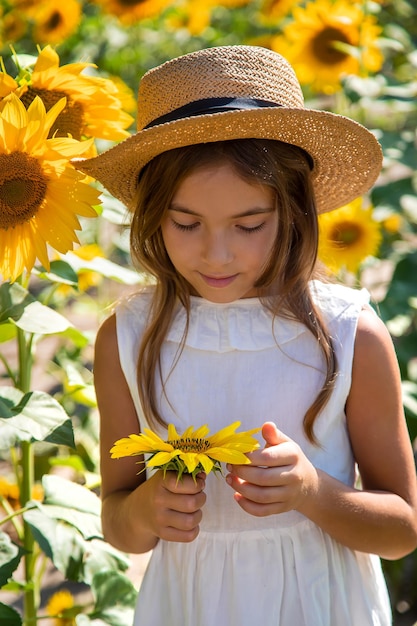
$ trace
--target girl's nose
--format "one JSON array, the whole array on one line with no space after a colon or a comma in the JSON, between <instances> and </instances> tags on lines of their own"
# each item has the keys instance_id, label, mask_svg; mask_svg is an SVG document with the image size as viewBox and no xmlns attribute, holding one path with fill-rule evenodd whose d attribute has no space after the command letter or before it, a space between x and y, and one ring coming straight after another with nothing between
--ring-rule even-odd
<instances>
[{"instance_id":1,"label":"girl's nose","mask_svg":"<svg viewBox=\"0 0 417 626\"><path fill-rule=\"evenodd\" d=\"M207 234L204 244L203 251L203 257L205 261L214 267L222 266L230 263L233 258L233 253L228 236L224 233L214 233L212 234Z\"/></svg>"}]
</instances>

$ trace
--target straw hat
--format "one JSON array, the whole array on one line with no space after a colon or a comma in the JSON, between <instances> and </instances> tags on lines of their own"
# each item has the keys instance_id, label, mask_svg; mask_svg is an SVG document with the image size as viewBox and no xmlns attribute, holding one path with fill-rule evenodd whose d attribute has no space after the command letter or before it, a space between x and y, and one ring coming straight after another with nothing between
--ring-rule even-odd
<instances>
[{"instance_id":1,"label":"straw hat","mask_svg":"<svg viewBox=\"0 0 417 626\"><path fill-rule=\"evenodd\" d=\"M291 66L282 56L270 50L255 46L243 46L237 45L208 48L178 57L147 72L141 80L138 96L138 132L97 157L73 162L76 168L98 180L114 196L133 210L138 176L143 166L160 153L176 148L201 143L246 138L274 139L299 146L309 153L313 161L312 177L319 212L326 212L338 208L369 190L376 180L381 169L382 151L373 134L360 124L343 116L324 111L305 109L300 85Z\"/></svg>"}]
</instances>

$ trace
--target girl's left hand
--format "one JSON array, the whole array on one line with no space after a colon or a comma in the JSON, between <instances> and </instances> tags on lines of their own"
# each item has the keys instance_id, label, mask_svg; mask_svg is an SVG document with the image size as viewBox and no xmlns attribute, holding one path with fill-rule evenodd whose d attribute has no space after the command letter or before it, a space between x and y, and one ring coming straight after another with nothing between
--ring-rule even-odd
<instances>
[{"instance_id":1,"label":"girl's left hand","mask_svg":"<svg viewBox=\"0 0 417 626\"><path fill-rule=\"evenodd\" d=\"M262 435L266 443L264 448L248 454L252 465L227 465L229 473L226 477L226 481L235 491L235 499L238 503L247 513L260 517L286 512L294 509L301 511L305 502L315 493L318 483L317 471L296 443L278 430L274 423L268 422L262 426Z\"/></svg>"}]
</instances>

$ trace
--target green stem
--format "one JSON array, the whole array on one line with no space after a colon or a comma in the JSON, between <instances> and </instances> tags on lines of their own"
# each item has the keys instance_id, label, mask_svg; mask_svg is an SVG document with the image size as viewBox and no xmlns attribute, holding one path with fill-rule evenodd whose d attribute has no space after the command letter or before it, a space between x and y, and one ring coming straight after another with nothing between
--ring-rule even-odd
<instances>
[{"instance_id":1,"label":"green stem","mask_svg":"<svg viewBox=\"0 0 417 626\"><path fill-rule=\"evenodd\" d=\"M29 392L31 387L31 376L33 360L32 347L33 336L31 333L28 337L23 329L17 328L18 358L18 388L25 393Z\"/></svg>"},{"instance_id":2,"label":"green stem","mask_svg":"<svg viewBox=\"0 0 417 626\"><path fill-rule=\"evenodd\" d=\"M31 626L36 624L37 618L37 592L34 580L35 559L34 548L34 537L28 524L24 521L24 538L23 543L26 553L24 558L26 587L24 595L24 626ZM30 441L21 441L21 448L22 453L21 462L22 473L21 492L21 503L24 508L31 498L34 481L34 462L33 447Z\"/></svg>"},{"instance_id":3,"label":"green stem","mask_svg":"<svg viewBox=\"0 0 417 626\"><path fill-rule=\"evenodd\" d=\"M32 532L28 524L23 521L23 528L24 532L23 543L26 553L24 557L25 581L24 604L24 615L23 620L24 626L35 626L37 622L38 596L34 576L36 557L34 551L35 544ZM18 377L19 388L24 393L28 393L31 388L31 379L33 359L32 348L33 336L18 328L17 333L19 370ZM28 441L21 441L21 454L20 499L23 509L31 499L34 482L34 455L32 443Z\"/></svg>"}]
</instances>

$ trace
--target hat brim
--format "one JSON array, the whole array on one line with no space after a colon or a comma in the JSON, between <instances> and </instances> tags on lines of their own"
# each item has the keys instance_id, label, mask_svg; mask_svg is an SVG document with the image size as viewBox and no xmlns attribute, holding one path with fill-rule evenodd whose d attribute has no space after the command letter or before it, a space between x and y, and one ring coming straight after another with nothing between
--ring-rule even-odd
<instances>
[{"instance_id":1,"label":"hat brim","mask_svg":"<svg viewBox=\"0 0 417 626\"><path fill-rule=\"evenodd\" d=\"M309 153L313 160L312 180L319 214L327 212L342 206L368 191L376 181L382 167L382 150L374 135L363 126L348 118L331 112L307 109L266 107L261 109L230 111L184 118L142 130L98 156L93 158L71 161L76 168L99 181L113 195L133 211L139 173L143 167L155 157L163 152L180 147L203 143L248 138L272 139L299 146Z\"/></svg>"}]
</instances>

